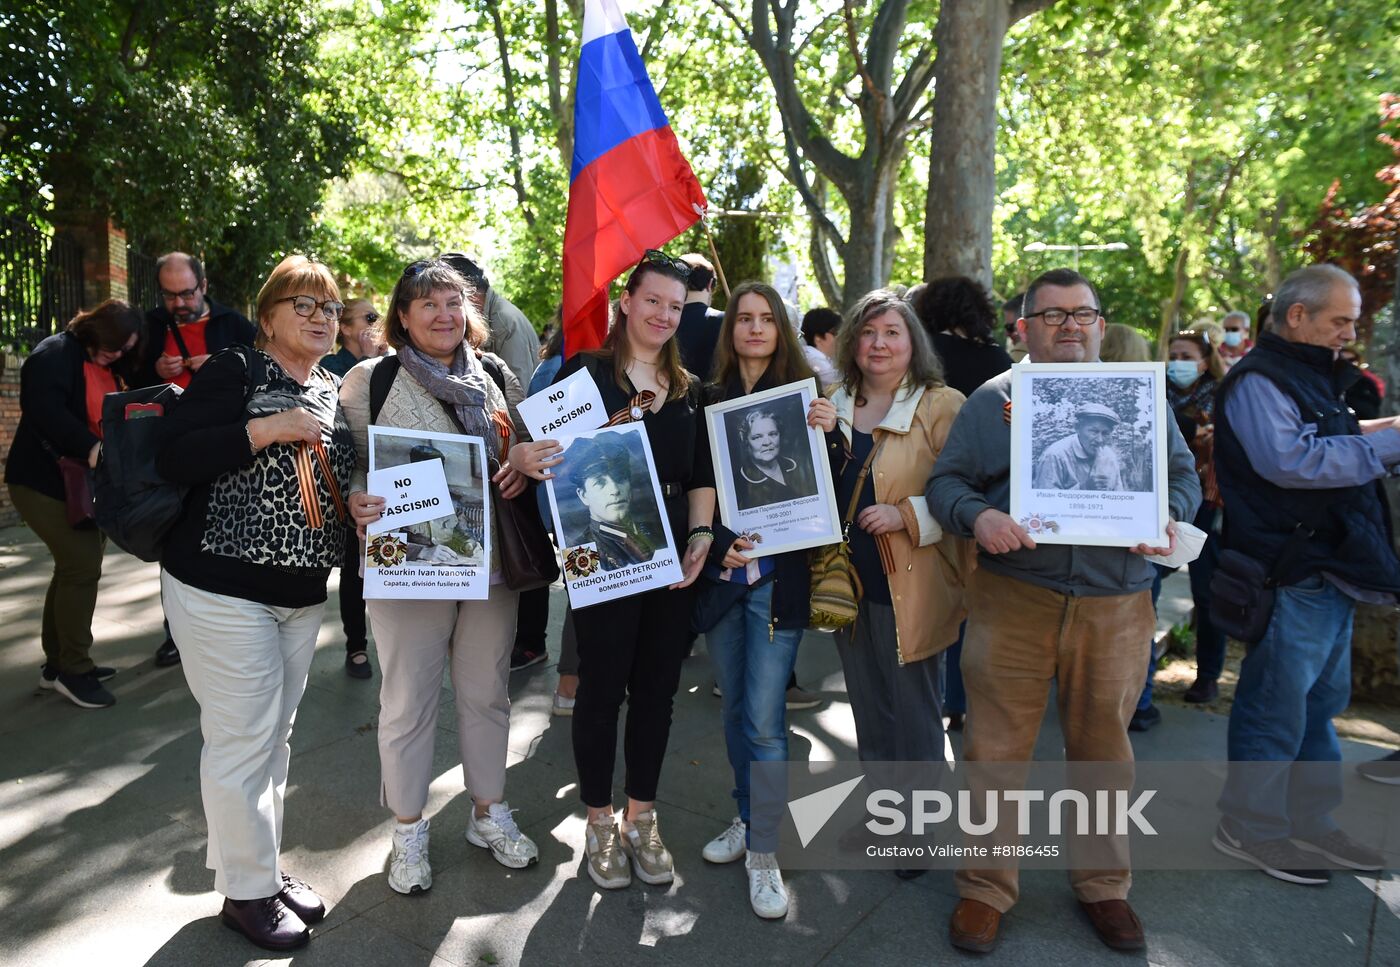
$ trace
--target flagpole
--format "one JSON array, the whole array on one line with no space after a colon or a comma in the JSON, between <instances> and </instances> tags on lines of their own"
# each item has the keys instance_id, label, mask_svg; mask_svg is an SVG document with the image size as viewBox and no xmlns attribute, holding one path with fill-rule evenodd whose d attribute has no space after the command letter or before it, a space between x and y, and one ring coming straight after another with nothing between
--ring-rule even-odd
<instances>
[{"instance_id":1,"label":"flagpole","mask_svg":"<svg viewBox=\"0 0 1400 967\"><path fill-rule=\"evenodd\" d=\"M717 273L725 294L726 300L730 299L730 289L710 230L708 215L702 212L700 220L705 233L713 261L716 267Z\"/></svg>"}]
</instances>

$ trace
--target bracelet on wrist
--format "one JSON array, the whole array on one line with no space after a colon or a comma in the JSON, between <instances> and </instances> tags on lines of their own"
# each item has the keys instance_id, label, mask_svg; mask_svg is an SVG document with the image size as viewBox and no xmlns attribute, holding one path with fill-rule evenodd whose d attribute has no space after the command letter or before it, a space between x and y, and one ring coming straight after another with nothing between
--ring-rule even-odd
<instances>
[{"instance_id":1,"label":"bracelet on wrist","mask_svg":"<svg viewBox=\"0 0 1400 967\"><path fill-rule=\"evenodd\" d=\"M715 536L713 529L703 526L692 528L687 538L687 545L694 542L698 538L707 538L713 541Z\"/></svg>"},{"instance_id":2,"label":"bracelet on wrist","mask_svg":"<svg viewBox=\"0 0 1400 967\"><path fill-rule=\"evenodd\" d=\"M250 451L250 455L256 455L261 449L254 440L252 435L250 423L245 424L245 431L249 445Z\"/></svg>"}]
</instances>

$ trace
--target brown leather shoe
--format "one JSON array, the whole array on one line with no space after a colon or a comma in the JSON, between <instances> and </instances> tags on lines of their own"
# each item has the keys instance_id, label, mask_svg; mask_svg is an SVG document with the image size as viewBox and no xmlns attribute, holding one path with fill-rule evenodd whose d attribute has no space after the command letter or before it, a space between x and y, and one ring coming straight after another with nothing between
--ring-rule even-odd
<instances>
[{"instance_id":1,"label":"brown leather shoe","mask_svg":"<svg viewBox=\"0 0 1400 967\"><path fill-rule=\"evenodd\" d=\"M1082 908L1088 916L1102 941L1112 949L1123 951L1138 951L1146 947L1143 925L1126 900L1109 900L1094 903L1080 902Z\"/></svg>"},{"instance_id":2,"label":"brown leather shoe","mask_svg":"<svg viewBox=\"0 0 1400 967\"><path fill-rule=\"evenodd\" d=\"M1001 915L999 911L987 904L974 899L961 899L950 920L950 940L953 946L962 950L979 953L988 953L995 947Z\"/></svg>"},{"instance_id":3,"label":"brown leather shoe","mask_svg":"<svg viewBox=\"0 0 1400 967\"><path fill-rule=\"evenodd\" d=\"M244 935L250 942L264 949L281 952L302 947L309 940L310 932L300 917L285 906L277 895L266 898L238 901L226 898L220 916L221 921L230 928Z\"/></svg>"},{"instance_id":4,"label":"brown leather shoe","mask_svg":"<svg viewBox=\"0 0 1400 967\"><path fill-rule=\"evenodd\" d=\"M326 911L324 901L303 881L282 873L281 878L283 889L277 896L287 908L297 915L308 927L324 921Z\"/></svg>"}]
</instances>

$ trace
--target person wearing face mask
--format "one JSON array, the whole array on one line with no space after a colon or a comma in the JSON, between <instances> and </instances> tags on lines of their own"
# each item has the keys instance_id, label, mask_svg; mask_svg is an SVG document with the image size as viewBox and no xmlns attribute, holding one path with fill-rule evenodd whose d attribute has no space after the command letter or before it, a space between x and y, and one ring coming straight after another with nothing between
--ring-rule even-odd
<instances>
[{"instance_id":1,"label":"person wearing face mask","mask_svg":"<svg viewBox=\"0 0 1400 967\"><path fill-rule=\"evenodd\" d=\"M1038 543L1010 514L1012 372L990 379L970 397L958 415L926 488L930 509L947 531L976 539L980 551L967 591L968 616L962 663L968 706L964 751L967 762L1029 762L1054 684L1066 762L1122 763L1112 774L1122 777L1134 761L1127 728L1141 693L1156 621L1150 597L1154 569L1143 555L1171 553L1176 547L1176 521L1193 519L1201 497L1194 459L1174 421L1167 425L1168 546L1106 547ZM1090 363L1098 361L1105 325L1096 290L1079 272L1055 268L1029 285L1018 327L1032 363ZM1091 861L1072 843L1070 883L1083 911L1105 945L1122 951L1145 947L1143 925L1127 901L1132 879L1125 835L1096 840ZM955 878L960 899L950 923L950 940L958 948L983 953L995 947L1002 917L1019 899L1018 873L1014 866L989 869L961 869ZM1003 843L1015 834L1002 823L993 834Z\"/></svg>"},{"instance_id":2,"label":"person wearing face mask","mask_svg":"<svg viewBox=\"0 0 1400 967\"><path fill-rule=\"evenodd\" d=\"M1254 347L1251 337L1251 325L1249 315L1242 311L1236 310L1228 313L1221 321L1221 326L1224 332L1218 351L1223 368L1228 370Z\"/></svg>"},{"instance_id":3,"label":"person wearing face mask","mask_svg":"<svg viewBox=\"0 0 1400 967\"><path fill-rule=\"evenodd\" d=\"M1204 333L1186 329L1174 336L1169 345L1167 398L1180 429L1194 456L1202 487L1202 503L1192 523L1208 535L1200 556L1188 566L1195 616L1197 677L1185 695L1186 701L1199 704L1213 701L1218 695L1218 680L1223 667L1226 645L1225 635L1215 627L1210 615L1210 580L1214 573L1219 551L1217 527L1221 503L1213 466L1215 393L1225 369L1219 355Z\"/></svg>"}]
</instances>

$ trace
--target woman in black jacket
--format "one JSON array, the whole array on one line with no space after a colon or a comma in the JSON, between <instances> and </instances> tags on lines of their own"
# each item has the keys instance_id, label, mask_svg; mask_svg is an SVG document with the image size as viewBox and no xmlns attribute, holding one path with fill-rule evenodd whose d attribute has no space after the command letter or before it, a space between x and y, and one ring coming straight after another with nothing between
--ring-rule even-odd
<instances>
[{"instance_id":1,"label":"woman in black jacket","mask_svg":"<svg viewBox=\"0 0 1400 967\"><path fill-rule=\"evenodd\" d=\"M293 719L305 688L323 612L329 571L343 562L347 517L343 499L356 458L353 438L338 405L338 379L317 364L331 346L342 306L334 277L326 266L293 255L277 265L259 293L257 349L229 348L204 362L165 425L156 468L165 479L191 488L181 517L172 530L162 554L162 596L187 681L201 711L201 789L208 829L207 865L215 871L215 889L226 897L220 919L261 948L282 951L305 944L309 926L324 917L324 904L308 886L284 874L278 858Z\"/></svg>"},{"instance_id":2,"label":"woman in black jacket","mask_svg":"<svg viewBox=\"0 0 1400 967\"><path fill-rule=\"evenodd\" d=\"M21 416L6 464L5 477L13 502L22 519L48 547L54 561L54 573L45 598L41 636L45 659L39 687L54 690L82 708L108 707L116 701L100 683L116 674L113 669L95 666L89 655L93 642L91 626L95 608L105 540L90 520L76 527L69 523L60 458L94 468L100 448L103 395L118 390L121 381L112 368L135 350L143 324L142 314L122 301L109 300L91 311L79 313L62 332L41 341L21 367Z\"/></svg>"},{"instance_id":3,"label":"woman in black jacket","mask_svg":"<svg viewBox=\"0 0 1400 967\"><path fill-rule=\"evenodd\" d=\"M756 546L716 520L715 537L702 578L701 613L723 609L705 634L722 698L725 737L739 813L730 826L704 847L702 854L709 862L726 863L746 857L751 907L757 916L771 920L786 915L789 899L775 858L778 816L750 816L750 762L786 760L788 752L785 707L787 687L810 610L810 577L806 550L752 558L744 554ZM716 348L714 385L709 388L709 403L727 401L813 377L778 293L766 284L748 281L735 288L728 303ZM820 397L812 402L806 422L827 432L836 430L836 410ZM754 432L777 431L777 419L760 408L754 420L743 420L745 451ZM794 473L781 489L788 496L802 496L788 489L801 486ZM736 477L756 470L747 458L736 469ZM776 453L749 454L759 459L776 457ZM701 626L711 623L702 615Z\"/></svg>"}]
</instances>

